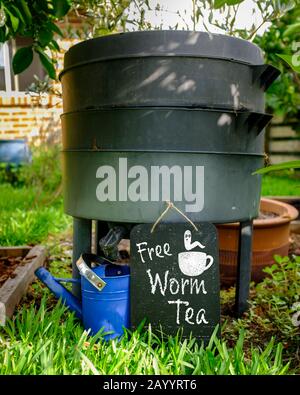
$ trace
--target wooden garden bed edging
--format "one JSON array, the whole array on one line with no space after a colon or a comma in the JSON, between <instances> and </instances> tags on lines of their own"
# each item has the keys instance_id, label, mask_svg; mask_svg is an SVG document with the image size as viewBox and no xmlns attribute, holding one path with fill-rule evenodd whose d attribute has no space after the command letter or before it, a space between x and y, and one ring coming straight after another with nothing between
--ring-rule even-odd
<instances>
[{"instance_id":1,"label":"wooden garden bed edging","mask_svg":"<svg viewBox=\"0 0 300 395\"><path fill-rule=\"evenodd\" d=\"M22 297L26 292L28 287L34 278L34 273L37 268L43 266L47 256L47 252L45 246L38 245L31 248L29 247L14 247L0 248L0 255L3 256L7 255L14 256L25 256L23 260L26 264L18 266L14 272L15 277L7 280L0 289L0 326L4 326L6 322L6 318L12 316L16 306L20 301Z\"/></svg>"}]
</instances>

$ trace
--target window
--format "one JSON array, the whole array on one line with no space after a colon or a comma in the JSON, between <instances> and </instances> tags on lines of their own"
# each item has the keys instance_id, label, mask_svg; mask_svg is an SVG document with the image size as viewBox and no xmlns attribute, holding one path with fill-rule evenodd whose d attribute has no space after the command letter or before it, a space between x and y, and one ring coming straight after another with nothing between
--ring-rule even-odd
<instances>
[{"instance_id":1,"label":"window","mask_svg":"<svg viewBox=\"0 0 300 395\"><path fill-rule=\"evenodd\" d=\"M12 82L12 91L26 91L29 86L34 82L34 75L37 75L41 79L45 79L46 73L39 61L38 55L34 54L33 60L31 64L25 71L20 74L15 76L11 69ZM18 48L30 45L32 40L29 38L17 38L14 42L10 41L8 44L10 60L12 59L13 55ZM4 68L3 49L3 45L1 45L0 52L0 90L5 90Z\"/></svg>"}]
</instances>

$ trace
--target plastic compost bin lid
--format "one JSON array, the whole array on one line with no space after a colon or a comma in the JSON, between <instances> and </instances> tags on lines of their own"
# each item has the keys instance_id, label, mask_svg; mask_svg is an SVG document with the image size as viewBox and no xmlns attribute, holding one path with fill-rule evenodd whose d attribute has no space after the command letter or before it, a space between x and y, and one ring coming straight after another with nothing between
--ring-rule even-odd
<instances>
[{"instance_id":1,"label":"plastic compost bin lid","mask_svg":"<svg viewBox=\"0 0 300 395\"><path fill-rule=\"evenodd\" d=\"M153 31L133 32L111 34L106 36L87 40L72 46L66 53L64 59L64 69L61 75L70 68L94 62L102 61L110 59L117 59L135 57L162 56L201 57L224 59L251 64L263 64L263 59L262 52L258 46L246 40L219 34L214 34L203 32L160 30Z\"/></svg>"}]
</instances>

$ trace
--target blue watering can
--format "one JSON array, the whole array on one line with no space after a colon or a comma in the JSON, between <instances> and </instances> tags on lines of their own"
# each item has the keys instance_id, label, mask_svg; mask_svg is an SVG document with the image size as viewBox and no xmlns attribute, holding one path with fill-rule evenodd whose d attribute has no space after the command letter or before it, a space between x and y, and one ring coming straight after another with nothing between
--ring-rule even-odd
<instances>
[{"instance_id":1,"label":"blue watering can","mask_svg":"<svg viewBox=\"0 0 300 395\"><path fill-rule=\"evenodd\" d=\"M81 279L68 279L54 278L49 271L44 268L40 268L35 271L35 275L44 283L57 298L61 298L63 302L70 310L75 312L76 316L82 321L85 329L91 329L91 334L96 334L101 328L105 333L110 332L103 337L107 340L121 336L123 333L123 328L130 328L130 322L129 290L130 282L130 271L129 266L106 263L97 256L93 254L83 254L76 263L81 275ZM82 302L77 298L64 287L60 282L81 282ZM99 265L92 269L86 263L96 263Z\"/></svg>"}]
</instances>

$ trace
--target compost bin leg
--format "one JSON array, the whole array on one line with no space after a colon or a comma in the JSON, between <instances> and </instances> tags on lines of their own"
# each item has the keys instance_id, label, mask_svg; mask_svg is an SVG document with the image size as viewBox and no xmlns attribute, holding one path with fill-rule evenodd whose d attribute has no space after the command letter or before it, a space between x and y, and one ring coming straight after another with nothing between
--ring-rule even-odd
<instances>
[{"instance_id":1,"label":"compost bin leg","mask_svg":"<svg viewBox=\"0 0 300 395\"><path fill-rule=\"evenodd\" d=\"M72 271L72 278L76 279L80 278L80 275L76 265L76 262L82 253L91 253L91 241L92 221L87 219L73 218L73 248ZM72 284L72 293L77 297L81 299L81 288L80 284Z\"/></svg>"},{"instance_id":2,"label":"compost bin leg","mask_svg":"<svg viewBox=\"0 0 300 395\"><path fill-rule=\"evenodd\" d=\"M241 221L239 231L239 240L238 259L237 272L236 293L235 308L237 316L241 316L248 308L248 303L251 274L252 247L253 225L253 220L248 221L242 222Z\"/></svg>"}]
</instances>

